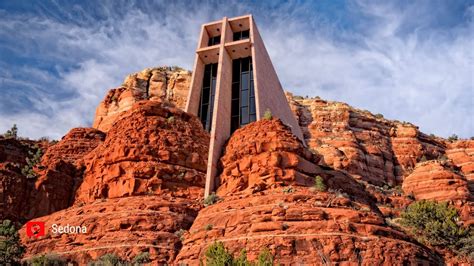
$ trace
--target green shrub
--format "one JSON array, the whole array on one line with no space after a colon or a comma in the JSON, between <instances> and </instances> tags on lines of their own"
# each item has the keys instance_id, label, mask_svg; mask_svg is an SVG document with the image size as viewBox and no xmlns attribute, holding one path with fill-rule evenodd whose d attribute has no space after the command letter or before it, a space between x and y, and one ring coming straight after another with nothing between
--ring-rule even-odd
<instances>
[{"instance_id":1,"label":"green shrub","mask_svg":"<svg viewBox=\"0 0 474 266\"><path fill-rule=\"evenodd\" d=\"M10 138L17 139L18 137L18 128L16 124L14 124L10 130L7 130L7 131L4 135L5 138Z\"/></svg>"},{"instance_id":2,"label":"green shrub","mask_svg":"<svg viewBox=\"0 0 474 266\"><path fill-rule=\"evenodd\" d=\"M264 114L263 118L267 120L269 120L273 119L273 117L272 112L268 109L267 109Z\"/></svg>"},{"instance_id":3,"label":"green shrub","mask_svg":"<svg viewBox=\"0 0 474 266\"><path fill-rule=\"evenodd\" d=\"M0 225L0 265L9 265L7 264L15 265L19 263L25 251L25 247L21 243L18 232L13 223L9 220L4 220Z\"/></svg>"},{"instance_id":4,"label":"green shrub","mask_svg":"<svg viewBox=\"0 0 474 266\"><path fill-rule=\"evenodd\" d=\"M212 224L208 224L203 228L207 231L212 230L213 226Z\"/></svg>"},{"instance_id":5,"label":"green shrub","mask_svg":"<svg viewBox=\"0 0 474 266\"><path fill-rule=\"evenodd\" d=\"M273 256L267 248L265 248L259 253L258 258L258 266L272 266L273 264L274 259Z\"/></svg>"},{"instance_id":6,"label":"green shrub","mask_svg":"<svg viewBox=\"0 0 474 266\"><path fill-rule=\"evenodd\" d=\"M213 205L215 203L220 199L218 197L214 192L208 196L204 199L204 205L207 206Z\"/></svg>"},{"instance_id":7,"label":"green shrub","mask_svg":"<svg viewBox=\"0 0 474 266\"><path fill-rule=\"evenodd\" d=\"M214 242L213 244L208 247L205 253L206 261L206 265L209 266L232 266L233 264L233 259L234 261L232 254L229 253L225 247L222 242Z\"/></svg>"},{"instance_id":8,"label":"green shrub","mask_svg":"<svg viewBox=\"0 0 474 266\"><path fill-rule=\"evenodd\" d=\"M115 254L108 253L100 257L98 260L88 263L88 265L93 266L122 266L129 265L129 263L127 263L127 261L122 260L120 257Z\"/></svg>"},{"instance_id":9,"label":"green shrub","mask_svg":"<svg viewBox=\"0 0 474 266\"><path fill-rule=\"evenodd\" d=\"M171 116L167 118L167 122L172 124L173 123L175 122L175 117L173 116Z\"/></svg>"},{"instance_id":10,"label":"green shrub","mask_svg":"<svg viewBox=\"0 0 474 266\"><path fill-rule=\"evenodd\" d=\"M239 256L235 259L233 256L225 247L222 242L215 242L208 247L205 253L206 261L206 265L217 266L269 266L273 265L274 258L270 251L265 247L259 254L256 262L252 262L247 260L247 253L245 249L242 249Z\"/></svg>"},{"instance_id":11,"label":"green shrub","mask_svg":"<svg viewBox=\"0 0 474 266\"><path fill-rule=\"evenodd\" d=\"M455 141L459 140L459 138L456 134L452 134L452 135L448 137L448 140L452 142Z\"/></svg>"},{"instance_id":12,"label":"green shrub","mask_svg":"<svg viewBox=\"0 0 474 266\"><path fill-rule=\"evenodd\" d=\"M48 254L44 254L36 256L32 258L28 261L28 265L33 266L58 266L67 265L66 260L62 259L59 255L52 253Z\"/></svg>"},{"instance_id":13,"label":"green shrub","mask_svg":"<svg viewBox=\"0 0 474 266\"><path fill-rule=\"evenodd\" d=\"M426 156L424 155L421 157L419 162L426 162L427 160Z\"/></svg>"},{"instance_id":14,"label":"green shrub","mask_svg":"<svg viewBox=\"0 0 474 266\"><path fill-rule=\"evenodd\" d=\"M132 262L134 265L148 263L151 261L150 258L150 253L148 252L142 252L138 254L133 258Z\"/></svg>"},{"instance_id":15,"label":"green shrub","mask_svg":"<svg viewBox=\"0 0 474 266\"><path fill-rule=\"evenodd\" d=\"M325 191L327 190L327 186L325 184L324 180L321 176L317 175L314 179L314 183L313 187L318 191Z\"/></svg>"},{"instance_id":16,"label":"green shrub","mask_svg":"<svg viewBox=\"0 0 474 266\"><path fill-rule=\"evenodd\" d=\"M286 194L289 194L294 192L295 191L293 187L289 186L284 188L283 188L282 192Z\"/></svg>"},{"instance_id":17,"label":"green shrub","mask_svg":"<svg viewBox=\"0 0 474 266\"><path fill-rule=\"evenodd\" d=\"M245 249L242 249L240 254L239 257L235 258L233 261L233 265L236 266L252 266L252 263L248 261L247 257L247 253Z\"/></svg>"},{"instance_id":18,"label":"green shrub","mask_svg":"<svg viewBox=\"0 0 474 266\"><path fill-rule=\"evenodd\" d=\"M36 152L34 153L31 151L28 152L30 157L26 159L27 164L23 167L21 171L24 176L28 178L36 178L38 174L34 171L34 167L38 165L40 163L43 153L41 149L37 147L34 148L36 148Z\"/></svg>"},{"instance_id":19,"label":"green shrub","mask_svg":"<svg viewBox=\"0 0 474 266\"><path fill-rule=\"evenodd\" d=\"M470 260L474 260L474 228L471 227L469 233L461 239L460 240L457 247L458 249L458 253L462 256L468 257Z\"/></svg>"},{"instance_id":20,"label":"green shrub","mask_svg":"<svg viewBox=\"0 0 474 266\"><path fill-rule=\"evenodd\" d=\"M180 241L184 241L184 235L186 232L186 230L182 229L179 230L174 233L180 240Z\"/></svg>"},{"instance_id":21,"label":"green shrub","mask_svg":"<svg viewBox=\"0 0 474 266\"><path fill-rule=\"evenodd\" d=\"M413 234L419 236L419 240L433 246L446 246L455 250L459 248L460 240L466 236L468 231L456 223L459 219L457 211L454 207L450 206L446 203L439 203L432 201L422 200L413 203L409 205L406 211L401 214L401 224L410 228Z\"/></svg>"}]
</instances>

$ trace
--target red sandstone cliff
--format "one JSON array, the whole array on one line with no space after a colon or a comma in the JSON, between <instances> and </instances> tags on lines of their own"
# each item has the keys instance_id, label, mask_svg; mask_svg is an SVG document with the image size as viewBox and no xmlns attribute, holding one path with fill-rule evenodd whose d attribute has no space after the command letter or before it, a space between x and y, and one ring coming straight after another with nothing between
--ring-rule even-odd
<instances>
[{"instance_id":1,"label":"red sandstone cliff","mask_svg":"<svg viewBox=\"0 0 474 266\"><path fill-rule=\"evenodd\" d=\"M183 112L190 78L190 72L165 67L145 70L129 76L121 87L111 90L97 108L94 127L73 129L56 144L0 139L0 188L2 217L22 222L35 218L50 227L53 223L83 225L89 229L86 235L54 235L50 232L39 240L26 238L24 228L20 232L27 249L27 257L52 252L82 265L107 253L114 253L127 260L144 251L150 252L153 264L199 263L207 246L216 240L222 241L231 252L239 253L244 247L250 259L255 259L261 248L268 247L281 264L300 263L320 265L324 263L399 264L458 262L451 253L428 248L420 244L391 222L414 200L429 199L451 202L459 209L463 224L474 224L473 192L474 164L474 141L465 140L452 142L420 132L417 127L409 123L388 120L345 104L317 99L305 99L286 94L303 131L308 148L299 142L279 120L262 120L237 130L230 138L221 159L220 185L216 191L221 201L204 208L202 201L209 137L196 117ZM20 172L36 143L46 152L35 169L38 178L28 179ZM313 189L315 176L321 176L328 188L327 192ZM183 237L174 233L181 230L187 230Z\"/></svg>"},{"instance_id":2,"label":"red sandstone cliff","mask_svg":"<svg viewBox=\"0 0 474 266\"><path fill-rule=\"evenodd\" d=\"M53 250L57 254L83 265L107 253L119 254L123 259L131 259L142 251L149 251L154 263L172 263L180 247L180 241L175 232L189 228L201 206L199 202L202 200L209 141L209 136L202 128L198 119L176 108L163 106L159 101L142 101L133 105L129 112L122 114L109 131L104 142L82 159L85 165L84 178L75 195L75 205L67 209L36 219L45 222L47 227L56 224L85 225L88 231L86 235L56 235L51 232L37 240L26 237L24 229L20 232L24 242L28 247L27 257Z\"/></svg>"},{"instance_id":3,"label":"red sandstone cliff","mask_svg":"<svg viewBox=\"0 0 474 266\"><path fill-rule=\"evenodd\" d=\"M160 67L156 68L149 68L142 71L129 75L120 87L110 90L104 99L97 108L95 118L93 123L93 127L105 132L109 130L115 120L119 117L121 113L131 109L134 103L143 100L155 100L169 103L181 109L185 107L191 76L191 72L175 67Z\"/></svg>"}]
</instances>

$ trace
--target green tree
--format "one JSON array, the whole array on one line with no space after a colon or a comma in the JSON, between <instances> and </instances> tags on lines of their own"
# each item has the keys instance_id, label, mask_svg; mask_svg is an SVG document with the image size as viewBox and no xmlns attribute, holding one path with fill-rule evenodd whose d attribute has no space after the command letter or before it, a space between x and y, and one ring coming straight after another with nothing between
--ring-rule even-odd
<instances>
[{"instance_id":1,"label":"green tree","mask_svg":"<svg viewBox=\"0 0 474 266\"><path fill-rule=\"evenodd\" d=\"M38 174L34 171L34 167L38 165L39 165L40 162L43 154L43 152L40 148L36 147L36 152L34 153L31 151L28 152L30 157L26 159L27 164L21 169L22 174L28 178L36 178Z\"/></svg>"},{"instance_id":2,"label":"green tree","mask_svg":"<svg viewBox=\"0 0 474 266\"><path fill-rule=\"evenodd\" d=\"M14 124L10 130L7 130L7 131L4 135L5 138L10 138L17 139L18 135L18 129L16 124Z\"/></svg>"},{"instance_id":3,"label":"green tree","mask_svg":"<svg viewBox=\"0 0 474 266\"><path fill-rule=\"evenodd\" d=\"M458 135L454 134L452 134L452 135L448 137L448 140L452 142L455 141L459 140L459 139Z\"/></svg>"},{"instance_id":4,"label":"green tree","mask_svg":"<svg viewBox=\"0 0 474 266\"><path fill-rule=\"evenodd\" d=\"M140 253L134 257L133 261L132 261L134 265L138 265L146 263L149 263L151 261L150 258L150 253L148 252L142 252Z\"/></svg>"},{"instance_id":5,"label":"green tree","mask_svg":"<svg viewBox=\"0 0 474 266\"><path fill-rule=\"evenodd\" d=\"M205 253L206 261L206 265L209 266L232 266L233 264L233 259L234 261L232 254L229 253L225 247L222 242L215 242L209 246Z\"/></svg>"},{"instance_id":6,"label":"green tree","mask_svg":"<svg viewBox=\"0 0 474 266\"><path fill-rule=\"evenodd\" d=\"M422 200L413 203L409 206L406 211L401 214L401 224L411 228L413 234L420 236L420 240L428 244L435 246L446 246L455 249L461 239L467 234L467 230L458 225L457 222L459 219L457 211L454 207L448 205L446 202L442 203L438 203L433 201Z\"/></svg>"},{"instance_id":7,"label":"green tree","mask_svg":"<svg viewBox=\"0 0 474 266\"><path fill-rule=\"evenodd\" d=\"M36 256L32 258L28 261L28 265L33 266L60 266L67 265L65 260L56 254L52 253L48 254L44 254Z\"/></svg>"},{"instance_id":8,"label":"green tree","mask_svg":"<svg viewBox=\"0 0 474 266\"><path fill-rule=\"evenodd\" d=\"M18 232L13 223L9 220L3 220L2 224L0 224L0 265L15 264L19 263L25 251L25 247L21 244Z\"/></svg>"},{"instance_id":9,"label":"green tree","mask_svg":"<svg viewBox=\"0 0 474 266\"><path fill-rule=\"evenodd\" d=\"M265 248L259 253L257 265L260 266L272 266L274 261L273 255L270 252L267 248Z\"/></svg>"}]
</instances>

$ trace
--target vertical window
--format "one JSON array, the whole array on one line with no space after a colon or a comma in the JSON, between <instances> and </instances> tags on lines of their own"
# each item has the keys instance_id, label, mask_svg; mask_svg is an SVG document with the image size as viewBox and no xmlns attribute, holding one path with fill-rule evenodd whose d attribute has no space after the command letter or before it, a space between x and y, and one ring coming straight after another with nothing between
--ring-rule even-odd
<instances>
[{"instance_id":1,"label":"vertical window","mask_svg":"<svg viewBox=\"0 0 474 266\"><path fill-rule=\"evenodd\" d=\"M245 39L249 39L249 30L244 30L246 31L234 32L233 37L233 41L236 41Z\"/></svg>"},{"instance_id":2,"label":"vertical window","mask_svg":"<svg viewBox=\"0 0 474 266\"><path fill-rule=\"evenodd\" d=\"M220 44L220 42L221 36L219 35L220 36L209 37L208 44L208 46L211 46Z\"/></svg>"},{"instance_id":3,"label":"vertical window","mask_svg":"<svg viewBox=\"0 0 474 266\"><path fill-rule=\"evenodd\" d=\"M250 57L233 60L232 79L232 95L231 118L231 132L233 132L240 127L249 123L256 121L256 114L254 90L252 63L251 57Z\"/></svg>"},{"instance_id":4,"label":"vertical window","mask_svg":"<svg viewBox=\"0 0 474 266\"><path fill-rule=\"evenodd\" d=\"M205 130L209 131L211 130L212 122L213 108L214 104L217 70L217 63L213 64L209 64L205 66L203 81L203 86L201 92L200 105L199 109L198 114Z\"/></svg>"}]
</instances>

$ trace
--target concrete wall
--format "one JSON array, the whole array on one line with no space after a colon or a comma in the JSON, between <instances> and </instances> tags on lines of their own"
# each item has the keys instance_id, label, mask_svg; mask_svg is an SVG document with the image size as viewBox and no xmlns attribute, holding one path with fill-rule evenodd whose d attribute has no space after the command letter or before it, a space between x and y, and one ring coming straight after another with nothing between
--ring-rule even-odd
<instances>
[{"instance_id":1,"label":"concrete wall","mask_svg":"<svg viewBox=\"0 0 474 266\"><path fill-rule=\"evenodd\" d=\"M230 136L231 99L232 59L225 48L223 43L220 47L216 85L216 92L214 104L214 111L212 121L210 147L207 172L206 176L205 197L206 197L214 191L218 182L217 178L218 170L218 163L222 153L224 144ZM223 29L226 29L228 25L227 18L223 18ZM233 33L228 31L223 31L223 39L225 39L227 35Z\"/></svg>"},{"instance_id":2,"label":"concrete wall","mask_svg":"<svg viewBox=\"0 0 474 266\"><path fill-rule=\"evenodd\" d=\"M231 104L232 60L241 57L252 56L254 73L254 79L257 115L257 120L262 119L267 108L271 111L274 117L280 118L283 122L291 127L293 133L304 143L303 135L297 121L290 108L274 68L252 17L249 15L230 19L224 18L220 21L204 24L201 29L200 38L196 52L196 57L186 109L186 111L197 116L198 112L205 64L218 63L214 109L212 120L210 146L206 179L205 195L206 197L215 190L219 182L217 178L218 172L218 164L223 151L223 147L230 136ZM233 28L237 31L250 29L250 40L244 40L233 42ZM221 43L211 47L207 47L208 38L221 34Z\"/></svg>"},{"instance_id":3,"label":"concrete wall","mask_svg":"<svg viewBox=\"0 0 474 266\"><path fill-rule=\"evenodd\" d=\"M252 49L254 76L257 117L257 120L262 119L266 110L270 110L273 116L282 120L286 125L290 126L293 133L304 143L304 138L300 127L294 115L291 110L279 80L255 23L252 17L251 18L250 36L253 42Z\"/></svg>"}]
</instances>

